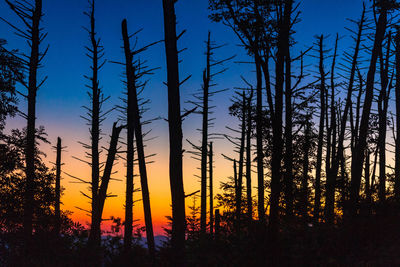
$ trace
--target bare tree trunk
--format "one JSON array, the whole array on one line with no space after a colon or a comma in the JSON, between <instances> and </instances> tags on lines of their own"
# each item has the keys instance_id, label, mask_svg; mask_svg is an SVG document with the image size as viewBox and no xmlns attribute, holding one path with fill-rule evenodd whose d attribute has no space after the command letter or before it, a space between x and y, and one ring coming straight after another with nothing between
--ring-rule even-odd
<instances>
[{"instance_id":1,"label":"bare tree trunk","mask_svg":"<svg viewBox=\"0 0 400 267\"><path fill-rule=\"evenodd\" d=\"M144 149L142 129L142 125L140 119L140 114L138 102L137 91L136 78L138 74L137 71L133 65L132 53L130 49L129 37L128 33L126 20L123 20L122 25L122 35L123 35L126 64L127 83L128 93L128 131L130 126L130 130L134 130L136 139L136 144L139 164L139 168L141 183L141 187L145 220L146 230L146 236L149 252L154 260L155 252L154 235L152 221L150 201L148 186L147 171L146 167ZM131 159L133 163L133 144L131 144L132 154ZM133 142L133 133L131 133L131 139ZM130 191L130 196L134 192ZM133 172L132 174L132 181L133 183ZM129 189L133 190L133 186ZM132 216L131 212L130 216Z\"/></svg>"},{"instance_id":2,"label":"bare tree trunk","mask_svg":"<svg viewBox=\"0 0 400 267\"><path fill-rule=\"evenodd\" d=\"M377 166L378 156L379 149L378 146L377 146L374 153L374 158L372 171L370 187L371 195L371 205L373 201L372 195L375 183L376 170Z\"/></svg>"},{"instance_id":3,"label":"bare tree trunk","mask_svg":"<svg viewBox=\"0 0 400 267\"><path fill-rule=\"evenodd\" d=\"M42 12L42 0L35 0L34 4L17 2L16 3L6 2L16 15L23 20L28 29L24 30L21 30L13 26L13 28L18 30L20 36L23 36L29 44L30 48L30 54L26 55L27 59L24 67L28 70L28 82L23 82L28 91L27 97L28 107L26 116L27 120L27 125L26 144L24 149L26 165L25 171L26 175L24 199L23 231L25 240L26 249L29 249L31 243L31 239L33 231L34 195L35 188L34 184L35 180L35 165L36 143L35 139L36 129L36 96L38 88L37 74L41 59L45 55L40 53L39 47L43 36L41 33L40 22L43 15Z\"/></svg>"},{"instance_id":4,"label":"bare tree trunk","mask_svg":"<svg viewBox=\"0 0 400 267\"><path fill-rule=\"evenodd\" d=\"M133 82L130 80L134 79L134 73L132 73L132 67L131 69L132 59L129 41L127 30L126 22L125 19L122 23L122 32L124 44L124 50L126 62L125 62L127 81L127 106L126 110L127 136L126 176L126 187L125 210L124 244L125 251L130 251L132 243L133 223L133 202L134 180L134 112L133 108L135 99L132 96L132 91L137 89L135 88L131 88Z\"/></svg>"},{"instance_id":5,"label":"bare tree trunk","mask_svg":"<svg viewBox=\"0 0 400 267\"><path fill-rule=\"evenodd\" d=\"M97 202L98 211L95 218L94 225L92 225L92 229L95 229L99 233L94 233L93 238L95 238L94 243L100 245L101 239L101 227L102 215L105 202L107 195L107 191L110 179L111 179L112 170L114 163L115 157L117 152L117 148L119 136L121 131L124 126L116 126L118 123L114 122L112 130L112 133L110 142L103 174L100 187L98 193L98 204Z\"/></svg>"},{"instance_id":6,"label":"bare tree trunk","mask_svg":"<svg viewBox=\"0 0 400 267\"><path fill-rule=\"evenodd\" d=\"M92 77L90 78L91 84L91 97L92 102L90 118L90 122L91 128L90 127L91 141L91 167L92 171L91 178L91 189L92 193L91 198L91 204L92 208L91 217L91 225L89 239L89 246L93 246L97 247L100 246L100 237L101 233L100 229L100 225L97 221L99 211L98 202L99 204L98 196L100 171L99 162L100 119L100 92L98 80L99 60L99 53L101 53L100 44L96 38L95 21L95 1L92 0L91 4L89 18L90 16L90 25L89 34L91 45L90 49L88 49L91 53L90 57L92 61L91 71L92 69Z\"/></svg>"},{"instance_id":7,"label":"bare tree trunk","mask_svg":"<svg viewBox=\"0 0 400 267\"><path fill-rule=\"evenodd\" d=\"M126 183L125 206L125 212L124 235L124 247L125 251L130 251L132 243L133 225L133 202L134 180L134 130L133 111L131 107L133 99L128 99L127 104L127 142L126 165Z\"/></svg>"},{"instance_id":8,"label":"bare tree trunk","mask_svg":"<svg viewBox=\"0 0 400 267\"><path fill-rule=\"evenodd\" d=\"M261 60L258 55L255 57L257 85L256 86L256 141L257 163L257 177L258 199L258 217L259 221L263 224L265 222L264 193L264 162L263 141L262 129L263 131L262 122L262 85Z\"/></svg>"},{"instance_id":9,"label":"bare tree trunk","mask_svg":"<svg viewBox=\"0 0 400 267\"><path fill-rule=\"evenodd\" d=\"M387 10L385 6L381 8L376 28L374 44L372 49L370 65L367 76L365 97L359 132L359 139L356 145L352 156L351 171L350 203L349 210L351 215L354 216L357 214L357 206L359 199L359 195L362 171L364 156L365 158L366 138L368 133L370 112L373 96L374 85L376 65L379 53L380 52L385 34L387 22Z\"/></svg>"},{"instance_id":10,"label":"bare tree trunk","mask_svg":"<svg viewBox=\"0 0 400 267\"><path fill-rule=\"evenodd\" d=\"M139 112L138 106L136 101L135 110L135 126L136 124L135 131L136 141L139 164L139 169L140 175L142 196L144 212L145 219L146 235L146 239L150 255L154 260L155 253L155 249L154 234L152 220L150 200L148 185L147 173L145 159L143 139Z\"/></svg>"},{"instance_id":11,"label":"bare tree trunk","mask_svg":"<svg viewBox=\"0 0 400 267\"><path fill-rule=\"evenodd\" d=\"M60 183L61 177L61 152L62 148L61 143L61 138L59 137L57 138L56 155L56 171L55 192L55 232L58 237L60 233L61 223L60 209L61 187Z\"/></svg>"},{"instance_id":12,"label":"bare tree trunk","mask_svg":"<svg viewBox=\"0 0 400 267\"><path fill-rule=\"evenodd\" d=\"M237 163L235 158L233 161L234 178L234 182L235 196L235 207L237 202L238 203L239 199L238 201L239 194L238 191L238 182L237 167Z\"/></svg>"},{"instance_id":13,"label":"bare tree trunk","mask_svg":"<svg viewBox=\"0 0 400 267\"><path fill-rule=\"evenodd\" d=\"M292 99L291 76L291 64L290 49L289 45L286 46L285 65L285 146L284 165L285 169L284 178L285 191L286 217L289 221L293 215L293 131L293 124Z\"/></svg>"},{"instance_id":14,"label":"bare tree trunk","mask_svg":"<svg viewBox=\"0 0 400 267\"><path fill-rule=\"evenodd\" d=\"M213 235L214 225L214 217L213 194L213 142L210 142L209 155L209 195L210 215L210 233L211 237Z\"/></svg>"},{"instance_id":15,"label":"bare tree trunk","mask_svg":"<svg viewBox=\"0 0 400 267\"><path fill-rule=\"evenodd\" d=\"M251 222L253 217L252 193L251 172L251 141L252 119L251 110L252 106L253 90L251 87L251 92L249 98L248 97L247 111L247 115L246 142L246 185L247 191L246 189L247 197L247 213L249 222Z\"/></svg>"},{"instance_id":16,"label":"bare tree trunk","mask_svg":"<svg viewBox=\"0 0 400 267\"><path fill-rule=\"evenodd\" d=\"M365 192L366 196L367 208L368 214L370 214L370 209L371 201L372 195L371 197L370 179L370 154L371 154L369 150L367 150L366 153L365 172L364 170L365 178Z\"/></svg>"},{"instance_id":17,"label":"bare tree trunk","mask_svg":"<svg viewBox=\"0 0 400 267\"><path fill-rule=\"evenodd\" d=\"M237 192L236 213L236 230L239 235L240 231L241 212L242 202L242 192L243 178L244 156L245 137L246 131L246 101L245 94L243 91L242 100L242 105L241 110L242 108L241 123L241 135L240 139L239 158L238 178L237 181Z\"/></svg>"},{"instance_id":18,"label":"bare tree trunk","mask_svg":"<svg viewBox=\"0 0 400 267\"><path fill-rule=\"evenodd\" d=\"M163 0L164 22L165 44L167 65L168 103L168 118L170 146L170 164L169 168L170 176L170 182L172 202L172 246L174 251L174 255L178 264L183 264L184 258L185 230L186 219L185 218L185 198L183 184L182 161L182 120L180 112L180 97L179 88L180 84L179 77L178 59L175 10L174 5L176 0Z\"/></svg>"},{"instance_id":19,"label":"bare tree trunk","mask_svg":"<svg viewBox=\"0 0 400 267\"><path fill-rule=\"evenodd\" d=\"M340 190L341 196L340 194L341 199L340 200L342 204L343 210L343 214L344 216L348 215L345 213L347 212L346 208L346 204L348 200L348 186L347 188L348 180L348 175L346 171L346 161L344 153L341 158L341 165L340 186Z\"/></svg>"},{"instance_id":20,"label":"bare tree trunk","mask_svg":"<svg viewBox=\"0 0 400 267\"><path fill-rule=\"evenodd\" d=\"M379 152L379 187L378 194L379 200L382 204L386 198L386 140L387 120L387 116L388 102L391 86L389 83L389 56L391 39L391 35L389 32L387 48L385 59L383 53L382 46L380 52L380 77L381 87L380 92L378 98L378 106L379 128L379 136L378 140Z\"/></svg>"},{"instance_id":21,"label":"bare tree trunk","mask_svg":"<svg viewBox=\"0 0 400 267\"><path fill-rule=\"evenodd\" d=\"M305 219L308 217L308 186L309 174L308 176L309 168L309 156L310 144L311 126L309 120L308 122L308 118L311 119L311 115L306 117L305 126L305 138L303 146L303 151L304 155L303 162L303 174L301 186L301 206L300 204L302 218Z\"/></svg>"},{"instance_id":22,"label":"bare tree trunk","mask_svg":"<svg viewBox=\"0 0 400 267\"><path fill-rule=\"evenodd\" d=\"M330 80L331 84L330 119L330 124L329 126L328 112L326 112L327 141L326 156L326 177L328 181L329 179L334 191L335 189L335 181L332 180L333 158L336 152L336 119L335 96L335 84L334 82L335 78L334 74L337 54L337 46L339 37L337 33L336 37L334 53L331 68L331 76ZM321 186L320 175L319 179L315 181L315 190L314 213L314 221L317 222L319 221L320 212L321 194ZM326 96L326 109L328 109L328 93Z\"/></svg>"},{"instance_id":23,"label":"bare tree trunk","mask_svg":"<svg viewBox=\"0 0 400 267\"><path fill-rule=\"evenodd\" d=\"M361 74L359 70L357 70L358 77L359 81L359 89L356 102L355 115L355 123L353 117L354 117L352 104L351 102L350 113L350 121L351 135L350 146L351 150L354 150L355 145L358 141L358 130L360 122L361 99L361 97L363 93L363 79Z\"/></svg>"},{"instance_id":24,"label":"bare tree trunk","mask_svg":"<svg viewBox=\"0 0 400 267\"><path fill-rule=\"evenodd\" d=\"M215 212L215 240L219 240L220 236L220 216L219 209L216 209Z\"/></svg>"},{"instance_id":25,"label":"bare tree trunk","mask_svg":"<svg viewBox=\"0 0 400 267\"><path fill-rule=\"evenodd\" d=\"M206 231L206 223L207 211L206 207L207 191L207 155L208 135L208 131L209 97L210 68L211 45L210 42L210 33L209 31L207 40L206 63L206 68L203 74L203 92L202 129L202 135L201 158L201 203L200 226L200 231L203 236Z\"/></svg>"},{"instance_id":26,"label":"bare tree trunk","mask_svg":"<svg viewBox=\"0 0 400 267\"><path fill-rule=\"evenodd\" d=\"M289 43L292 7L293 1L291 0L285 0L284 5L283 18L278 23L278 39L275 72L276 72L275 95L275 105L274 118L272 122L273 134L273 143L271 175L270 217L269 228L270 236L272 241L276 240L279 227L279 200L281 189L281 174L282 152L283 148L282 129L283 101L284 68L285 58Z\"/></svg>"},{"instance_id":27,"label":"bare tree trunk","mask_svg":"<svg viewBox=\"0 0 400 267\"><path fill-rule=\"evenodd\" d=\"M321 83L320 88L320 117L319 126L318 141L317 150L316 173L316 179L317 183L320 183L321 174L322 158L322 152L324 140L324 130L325 126L324 125L326 108L325 103L325 99L326 87L325 82L324 59L324 55L323 44L324 38L322 34L319 38L318 47L319 45L319 71ZM332 185L327 183L327 192L326 203L327 219L328 223L332 223L333 219L333 214L330 213L332 204L335 201L327 196L331 196L328 191L332 191Z\"/></svg>"},{"instance_id":28,"label":"bare tree trunk","mask_svg":"<svg viewBox=\"0 0 400 267\"><path fill-rule=\"evenodd\" d=\"M349 80L347 90L347 95L345 105L340 122L338 126L340 126L336 153L332 153L332 170L327 178L333 186L336 182L336 177L337 177L340 165L340 159L343 154L344 148L344 144L345 132L349 110L351 107L351 100L353 89L354 80L356 68L357 66L358 56L360 48L362 33L365 21L365 5L363 5L363 9L362 13L361 18L358 24L358 30L357 34L355 47L351 65L350 72Z\"/></svg>"}]
</instances>

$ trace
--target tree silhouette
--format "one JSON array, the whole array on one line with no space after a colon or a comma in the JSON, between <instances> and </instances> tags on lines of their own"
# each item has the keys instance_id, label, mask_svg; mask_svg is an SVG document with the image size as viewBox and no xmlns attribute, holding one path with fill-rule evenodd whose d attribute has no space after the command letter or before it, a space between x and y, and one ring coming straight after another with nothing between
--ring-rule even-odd
<instances>
[{"instance_id":1,"label":"tree silhouette","mask_svg":"<svg viewBox=\"0 0 400 267\"><path fill-rule=\"evenodd\" d=\"M143 203L145 218L147 243L151 257L154 258L155 250L154 237L151 212L149 191L148 186L147 171L145 159L142 127L142 123L140 119L140 113L137 93L137 89L143 88L145 84L138 83L138 80L144 75L151 73L152 70L148 69L138 60L134 60L132 56L141 52L144 48L137 50L131 51L126 20L122 20L122 32L124 43L124 48L126 61L125 65L127 78L127 116L128 130L132 131L132 127L134 129L136 140L136 145L139 163L139 167L141 183L141 187ZM133 138L132 133L128 133L128 143L132 141ZM133 160L133 151L131 151L131 155L129 160ZM127 194L132 194L132 191L127 190ZM127 184L133 182L130 178ZM133 149L132 143L131 146L128 151ZM127 238L125 242L129 242L129 238ZM127 205L132 204L133 203L127 203ZM131 178L133 179L133 174Z\"/></svg>"},{"instance_id":2,"label":"tree silhouette","mask_svg":"<svg viewBox=\"0 0 400 267\"><path fill-rule=\"evenodd\" d=\"M368 122L369 118L373 95L375 77L376 65L379 53L382 48L382 44L385 34L387 26L387 15L391 8L387 1L377 1L376 6L379 10L379 17L377 22L374 40L374 44L371 53L371 58L367 76L364 102L362 115L360 124L358 140L353 151L351 166L351 181L349 210L351 215L355 215L357 212L357 206L359 199L359 194L363 164L366 146L367 145L366 140L369 124Z\"/></svg>"},{"instance_id":3,"label":"tree silhouette","mask_svg":"<svg viewBox=\"0 0 400 267\"><path fill-rule=\"evenodd\" d=\"M172 204L172 244L174 251L175 260L178 264L182 264L184 260L185 226L186 222L185 215L185 197L183 185L182 160L182 118L180 106L180 95L179 88L181 84L179 77L179 69L177 44L178 36L176 30L175 0L163 0L165 46L167 65L168 106L168 115L170 152L169 167L170 180Z\"/></svg>"},{"instance_id":4,"label":"tree silhouette","mask_svg":"<svg viewBox=\"0 0 400 267\"><path fill-rule=\"evenodd\" d=\"M200 227L203 236L206 231L206 220L207 212L206 208L207 196L207 157L208 153L207 148L209 139L213 138L214 139L218 137L209 132L209 128L213 127L215 118L209 118L213 113L215 106L211 106L212 97L221 92L226 91L226 89L218 90L212 90L217 84L212 81L218 75L224 73L227 69L225 68L215 69L234 57L225 58L227 59L217 60L214 56L217 50L223 47L225 45L216 45L211 39L211 32L208 32L208 37L206 43L206 66L203 72L202 78L203 82L202 87L199 92L194 94L195 101L188 101L195 106L191 111L196 112L197 109L202 110L197 112L202 115L202 126L200 131L201 133L201 146L198 146L189 141L194 151L188 151L194 155L193 158L200 161L200 167L201 173L200 177L201 185L201 206Z\"/></svg>"},{"instance_id":5,"label":"tree silhouette","mask_svg":"<svg viewBox=\"0 0 400 267\"><path fill-rule=\"evenodd\" d=\"M324 124L325 120L326 106L326 102L325 98L326 90L325 78L326 76L324 68L324 44L323 46L324 37L322 34L318 39L319 61L320 88L320 115L319 120L318 143L317 150L316 173L316 183L319 187L321 177L322 159L322 151L324 143L324 130L325 126ZM330 202L329 202L327 197L326 206L328 211L332 209L328 207ZM318 193L318 197L316 191L316 199L320 198ZM328 186L327 188L327 195L328 197ZM327 216L329 222L329 216Z\"/></svg>"},{"instance_id":6,"label":"tree silhouette","mask_svg":"<svg viewBox=\"0 0 400 267\"><path fill-rule=\"evenodd\" d=\"M47 34L43 32L43 28L39 25L43 16L42 9L42 0L35 0L33 4L29 2L11 1L5 0L12 11L23 21L25 28L19 28L6 21L16 32L16 34L24 39L28 42L30 49L30 55L21 55L25 58L20 58L24 69L28 74L27 81L23 79L18 80L28 91L27 95L22 95L27 99L28 105L27 113L22 115L27 119L27 128L25 154L26 168L26 176L24 208L24 227L25 237L28 247L31 239L33 228L33 217L34 209L33 205L34 199L35 172L36 126L36 97L38 89L42 86L46 78L38 82L38 70L44 57L47 53L47 49L43 52L40 51L40 46Z\"/></svg>"},{"instance_id":7,"label":"tree silhouette","mask_svg":"<svg viewBox=\"0 0 400 267\"><path fill-rule=\"evenodd\" d=\"M213 200L214 196L213 189L213 148L213 142L210 142L209 147L208 157L209 159L209 195L210 215L210 220L209 224L210 228L210 234L213 235L214 227L214 207Z\"/></svg>"},{"instance_id":8,"label":"tree silhouette","mask_svg":"<svg viewBox=\"0 0 400 267\"><path fill-rule=\"evenodd\" d=\"M61 221L61 211L60 207L61 201L61 164L62 166L61 159L61 153L63 148L61 142L61 138L59 137L57 138L56 153L56 165L55 186L55 231L56 235L60 235Z\"/></svg>"}]
</instances>

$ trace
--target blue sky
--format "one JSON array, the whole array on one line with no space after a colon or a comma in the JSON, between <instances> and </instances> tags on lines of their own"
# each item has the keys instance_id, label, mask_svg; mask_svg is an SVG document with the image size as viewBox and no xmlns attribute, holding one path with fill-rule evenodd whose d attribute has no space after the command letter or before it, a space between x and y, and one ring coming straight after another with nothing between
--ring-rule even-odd
<instances>
[{"instance_id":1,"label":"blue sky","mask_svg":"<svg viewBox=\"0 0 400 267\"><path fill-rule=\"evenodd\" d=\"M48 33L45 43L51 45L40 74L48 76L48 80L38 94L38 120L52 131L51 125L63 124L74 128L84 122L78 118L83 111L80 107L89 102L86 94L84 74L89 74L89 60L85 55L84 45L88 45L88 35L82 27L89 24L88 18L82 14L88 7L86 0L43 0L44 11L43 26ZM182 79L191 73L192 77L182 88L182 99L189 100L191 92L201 86L201 75L204 64L204 43L209 29L216 43L228 43L217 57L221 58L237 55L235 61L246 59L245 51L238 46L239 42L231 30L222 24L213 23L208 19L207 0L180 0L176 6L178 30L187 29L186 33L179 44L180 48L188 48L180 57L184 60L180 69ZM163 39L162 0L112 0L97 0L96 5L97 32L105 49L105 59L119 62L122 58L120 24L122 19L127 18L130 32L143 28L139 36L139 45ZM359 18L362 2L357 0L349 1L342 0L330 1L307 0L302 2L300 6L302 20L296 27L296 49L303 50L313 44L315 35L320 34L331 35L331 44L336 32L346 34L343 27L349 25L345 18ZM151 67L160 67L152 78L145 94L152 102L150 116L166 115L167 106L166 99L166 89L162 82L166 79L164 47L162 42L142 55L148 60ZM100 74L100 82L106 95L110 95L109 108L117 103L124 86L120 83L122 70L120 66L108 62ZM250 81L253 75L252 66L231 63L228 71L217 79L221 88L229 88L242 85L238 76L245 75ZM15 36L7 25L0 23L1 38L7 39L9 43L8 47L25 51L26 47L25 43ZM2 0L0 6L0 15L14 22L19 22ZM229 92L217 96L215 100L219 107L228 107ZM340 42L341 47L348 47L347 40Z\"/></svg>"}]
</instances>

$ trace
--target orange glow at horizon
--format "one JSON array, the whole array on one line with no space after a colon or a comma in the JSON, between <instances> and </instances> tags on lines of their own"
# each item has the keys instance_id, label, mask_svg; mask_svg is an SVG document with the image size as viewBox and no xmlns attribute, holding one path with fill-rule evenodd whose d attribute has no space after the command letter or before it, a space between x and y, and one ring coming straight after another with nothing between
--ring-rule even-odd
<instances>
[{"instance_id":1,"label":"orange glow at horizon","mask_svg":"<svg viewBox=\"0 0 400 267\"><path fill-rule=\"evenodd\" d=\"M62 196L62 209L72 211L71 219L87 227L90 223L90 215L83 210L90 210L90 199L86 198L81 192L90 195L89 184L80 183L67 174L89 181L91 174L91 168L85 163L73 158L73 156L86 160L85 151L77 141L87 139L87 128L81 133L64 132L65 136L61 136L63 145L67 147L62 154L62 176L61 185L65 189ZM168 141L163 137L151 141L145 149L146 156L154 153L158 155L146 161L155 161L147 165L153 226L155 235L164 235L163 227L167 227L167 216L171 216L171 200L169 178L169 158ZM112 216L119 217L124 221L125 213L125 166L124 159L120 158L115 165L113 169L114 174L108 188L108 194L117 195L106 199L103 214L103 219L108 219ZM232 173L232 165L219 154L232 150L225 140L214 142L214 195L218 194L220 181L225 181ZM184 153L183 169L185 193L189 194L200 189L199 179L193 175L199 174L199 162L191 158L190 154ZM134 192L133 218L139 226L144 226L143 206L141 200L141 192ZM47 155L48 166L52 166L51 162L55 162L55 152L50 146L44 144L41 148ZM134 166L134 188L140 188L140 179L138 166ZM110 231L111 221L107 220L102 223L102 230ZM103 146L108 147L109 136L105 135L102 140ZM185 202L187 213L189 212L188 208L192 203L188 197ZM124 130L121 134L122 141L126 138ZM124 145L120 143L120 150L124 150ZM103 160L106 155L105 150L102 154ZM184 141L184 147L188 149Z\"/></svg>"}]
</instances>

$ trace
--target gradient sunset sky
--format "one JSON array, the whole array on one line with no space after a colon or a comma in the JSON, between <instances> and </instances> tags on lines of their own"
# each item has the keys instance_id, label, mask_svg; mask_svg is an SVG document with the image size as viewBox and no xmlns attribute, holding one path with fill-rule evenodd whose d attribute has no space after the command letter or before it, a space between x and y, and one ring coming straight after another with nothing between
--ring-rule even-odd
<instances>
[{"instance_id":1,"label":"gradient sunset sky","mask_svg":"<svg viewBox=\"0 0 400 267\"><path fill-rule=\"evenodd\" d=\"M48 76L48 80L38 93L37 100L37 124L45 126L50 141L55 144L57 136L61 137L67 149L63 154L63 171L86 180L90 179L90 168L71 156L84 158L84 150L77 141L89 142L89 128L80 117L84 112L82 106L89 103L83 75L90 75L90 59L86 57L84 46L89 44L88 35L82 27L89 25L89 19L82 13L88 9L87 0L44 0L43 5L45 15L42 25L48 33L45 45L49 44L50 48L40 72L40 77ZM237 38L229 28L221 24L212 23L208 18L208 0L179 0L176 6L178 32L186 28L187 32L179 41L179 48L188 48L179 56L183 61L180 67L180 75L182 79L191 74L192 78L181 87L182 102L193 100L192 94L201 87L202 71L205 65L204 49L207 32L211 31L213 41L219 44L227 44L215 57L221 59L236 55L234 60L226 65L230 69L216 78L218 89L230 88L213 98L213 104L217 106L214 112L216 119L212 132L227 133L225 126L236 127L239 122L228 114L233 88L244 86L239 75L243 75L248 81L254 81L253 65L234 63L238 61L250 61ZM138 41L139 46L163 39L162 0L96 0L97 32L105 49L105 58L110 61L123 61L121 22L125 17L128 22L128 28L131 33L143 28ZM326 48L333 47L334 37L337 32L343 37L339 44L340 50L347 49L352 45L349 33L343 28L351 25L345 18L358 19L362 8L362 1L358 0L305 0L299 5L301 22L295 26L296 51L305 50L315 42L314 36L319 34L330 35ZM157 234L161 234L166 221L165 217L171 213L168 168L168 123L161 118L145 128L152 129L150 137L157 137L148 143L145 151L147 155L155 153L154 162L148 168L150 197L155 230ZM149 109L144 118L167 117L167 88L163 83L166 79L164 44L160 43L142 54L142 58L147 60L150 67L160 67L151 78L143 96L151 100ZM75 207L89 209L89 202L79 191L87 192L87 185L72 183L73 179L64 174L62 184L65 189L62 199L64 209L73 211L72 218L85 224L91 220L85 213ZM105 105L106 110L120 104L123 90L122 77L123 68L119 65L107 62L98 76L105 95L112 97ZM124 217L125 174L124 163L121 159L113 170L119 171L113 177L122 181L111 181L108 191L119 196L106 200L103 218L116 217ZM214 145L215 158L214 191L218 191L220 181L224 181L232 172L232 164L222 158L221 153L235 157L231 144L224 140L215 140ZM198 174L199 162L190 158L190 154L184 153L184 185L186 194L200 189L199 180L193 175ZM191 149L186 139L199 144L200 136L196 129L201 127L201 115L192 115L183 122L184 148ZM8 41L7 48L26 51L27 47L26 43L13 34L9 26L0 22L0 37ZM105 121L102 128L104 133L102 145L107 147L112 123L119 114L115 110ZM9 10L4 1L0 1L0 16L20 26L15 15ZM7 129L25 127L25 120L17 117L7 120ZM40 148L47 153L46 162L55 162L55 154L50 145L44 145ZM142 220L142 206L140 200L134 206L134 218ZM313 69L316 62L311 56L308 60L309 68ZM139 178L135 178L135 188L140 186ZM25 103L21 99L20 104L21 109L25 110ZM141 193L134 194L134 199L141 199ZM183 107L189 109L191 105L184 102ZM187 205L191 205L191 199L187 199ZM254 177L253 186L257 182ZM123 140L126 134L122 132Z\"/></svg>"}]
</instances>

